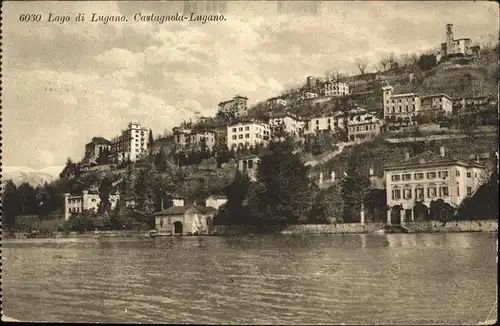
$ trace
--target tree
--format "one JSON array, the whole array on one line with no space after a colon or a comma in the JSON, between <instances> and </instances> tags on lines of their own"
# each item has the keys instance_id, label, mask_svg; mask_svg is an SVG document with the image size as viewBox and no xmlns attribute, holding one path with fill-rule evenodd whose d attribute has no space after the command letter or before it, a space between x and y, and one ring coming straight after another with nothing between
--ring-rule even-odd
<instances>
[{"instance_id":1,"label":"tree","mask_svg":"<svg viewBox=\"0 0 500 326\"><path fill-rule=\"evenodd\" d=\"M160 151L155 155L154 160L154 164L157 171L163 172L167 171L169 167L168 164L164 146L163 145L160 149Z\"/></svg>"},{"instance_id":2,"label":"tree","mask_svg":"<svg viewBox=\"0 0 500 326\"><path fill-rule=\"evenodd\" d=\"M21 212L21 204L19 195L18 190L14 183L10 180L5 183L5 186L2 193L2 224L6 229L10 229L14 228L15 224L15 219Z\"/></svg>"},{"instance_id":3,"label":"tree","mask_svg":"<svg viewBox=\"0 0 500 326\"><path fill-rule=\"evenodd\" d=\"M370 187L370 182L367 174L363 173L364 169L361 160L362 158L360 153L351 152L351 153L344 176L342 180L342 195L345 203L344 210L344 222L359 222L362 203L363 205Z\"/></svg>"},{"instance_id":4,"label":"tree","mask_svg":"<svg viewBox=\"0 0 500 326\"><path fill-rule=\"evenodd\" d=\"M29 215L33 215L38 213L38 209L39 203L36 193L35 189L31 185L27 183L22 183L18 189L18 193L20 198L21 206L21 214Z\"/></svg>"},{"instance_id":5,"label":"tree","mask_svg":"<svg viewBox=\"0 0 500 326\"><path fill-rule=\"evenodd\" d=\"M154 203L153 196L154 198L153 190L151 186L151 169L144 169L139 172L135 183L134 191L136 200L136 208L140 211L150 213L154 211Z\"/></svg>"},{"instance_id":6,"label":"tree","mask_svg":"<svg viewBox=\"0 0 500 326\"><path fill-rule=\"evenodd\" d=\"M101 183L98 190L100 201L98 209L99 214L103 214L107 212L111 209L111 202L110 204L109 198L111 194L112 188L112 183L111 179L107 176L105 176L101 182Z\"/></svg>"},{"instance_id":7,"label":"tree","mask_svg":"<svg viewBox=\"0 0 500 326\"><path fill-rule=\"evenodd\" d=\"M359 70L362 76L363 75L365 74L365 71L368 65L368 60L367 62L366 58L357 58L355 61L355 63Z\"/></svg>"},{"instance_id":8,"label":"tree","mask_svg":"<svg viewBox=\"0 0 500 326\"><path fill-rule=\"evenodd\" d=\"M444 223L451 220L454 216L454 210L452 206L444 201L444 200L440 198L441 199L433 200L430 204L430 212L429 217L431 220L440 221Z\"/></svg>"},{"instance_id":9,"label":"tree","mask_svg":"<svg viewBox=\"0 0 500 326\"><path fill-rule=\"evenodd\" d=\"M389 65L390 60L388 56L385 56L381 58L380 62L381 68L382 66L382 71L387 71L390 66L390 63Z\"/></svg>"},{"instance_id":10,"label":"tree","mask_svg":"<svg viewBox=\"0 0 500 326\"><path fill-rule=\"evenodd\" d=\"M344 202L342 196L341 188L339 184L334 184L334 185L324 190L318 192L315 199L315 202L311 211L309 222L312 223L335 223L339 221L342 222L343 220L343 210Z\"/></svg>"},{"instance_id":11,"label":"tree","mask_svg":"<svg viewBox=\"0 0 500 326\"><path fill-rule=\"evenodd\" d=\"M278 224L297 223L306 221L312 206L313 197L311 195L307 169L298 155L294 154L294 145L288 138L285 141L277 142L272 141L269 145L269 153L262 156L258 171L258 181L263 184L263 189L259 197L259 204L261 212L268 216L271 221Z\"/></svg>"},{"instance_id":12,"label":"tree","mask_svg":"<svg viewBox=\"0 0 500 326\"><path fill-rule=\"evenodd\" d=\"M153 146L154 142L153 134L151 128L149 131L148 143L148 147L151 148Z\"/></svg>"},{"instance_id":13,"label":"tree","mask_svg":"<svg viewBox=\"0 0 500 326\"><path fill-rule=\"evenodd\" d=\"M488 182L481 185L473 195L466 198L458 208L457 219L462 220L474 220L497 219L498 213L498 176L497 171L493 171Z\"/></svg>"},{"instance_id":14,"label":"tree","mask_svg":"<svg viewBox=\"0 0 500 326\"><path fill-rule=\"evenodd\" d=\"M431 69L437 65L437 59L435 54L423 54L418 58L417 65L422 71L426 71Z\"/></svg>"}]
</instances>

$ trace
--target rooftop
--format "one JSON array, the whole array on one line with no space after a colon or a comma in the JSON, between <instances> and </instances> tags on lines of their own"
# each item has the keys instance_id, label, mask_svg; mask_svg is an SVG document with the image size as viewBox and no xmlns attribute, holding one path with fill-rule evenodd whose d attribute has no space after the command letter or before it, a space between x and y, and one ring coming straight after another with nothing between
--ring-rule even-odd
<instances>
[{"instance_id":1,"label":"rooftop","mask_svg":"<svg viewBox=\"0 0 500 326\"><path fill-rule=\"evenodd\" d=\"M201 206L189 205L187 206L174 206L167 209L161 212L158 212L154 214L155 216L162 215L181 215L185 214L188 210L191 210L196 211L202 214L206 214L218 211L215 208L211 207Z\"/></svg>"},{"instance_id":2,"label":"rooftop","mask_svg":"<svg viewBox=\"0 0 500 326\"><path fill-rule=\"evenodd\" d=\"M93 137L91 143L98 144L103 144L108 145L112 143L108 140L102 137Z\"/></svg>"},{"instance_id":3,"label":"rooftop","mask_svg":"<svg viewBox=\"0 0 500 326\"><path fill-rule=\"evenodd\" d=\"M441 165L445 166L454 165L458 165L470 167L475 167L484 168L484 165L480 164L475 161L468 161L447 156L438 155L431 151L426 151L421 153L406 160L403 160L395 164L387 165L385 167L386 170L397 169L407 167L415 167L431 165Z\"/></svg>"}]
</instances>

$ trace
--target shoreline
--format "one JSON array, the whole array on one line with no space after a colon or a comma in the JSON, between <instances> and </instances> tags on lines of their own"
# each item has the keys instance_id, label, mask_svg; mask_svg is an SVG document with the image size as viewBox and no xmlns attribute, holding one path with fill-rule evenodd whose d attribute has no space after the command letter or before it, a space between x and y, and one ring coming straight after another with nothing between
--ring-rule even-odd
<instances>
[{"instance_id":1,"label":"shoreline","mask_svg":"<svg viewBox=\"0 0 500 326\"><path fill-rule=\"evenodd\" d=\"M4 234L3 239L13 240L20 239L24 240L29 239L85 239L92 238L96 239L115 238L153 239L157 237L161 238L172 237L197 237L201 236L208 237L241 236L280 235L330 235L363 234L422 234L445 233L498 233L498 223L495 219L490 221L471 221L449 222L445 224L441 222L434 223L430 222L414 223L403 225L408 232L379 232L386 225L379 223L367 223L363 224L357 223L345 224L315 225L311 224L284 226L269 226L261 227L253 225L217 225L210 233L195 235L183 235L157 234L154 236L150 236L150 232L146 231L117 230L115 231L90 231L82 233L72 232L66 234L58 232L50 236L43 236L27 237L24 233L20 234L10 235Z\"/></svg>"}]
</instances>

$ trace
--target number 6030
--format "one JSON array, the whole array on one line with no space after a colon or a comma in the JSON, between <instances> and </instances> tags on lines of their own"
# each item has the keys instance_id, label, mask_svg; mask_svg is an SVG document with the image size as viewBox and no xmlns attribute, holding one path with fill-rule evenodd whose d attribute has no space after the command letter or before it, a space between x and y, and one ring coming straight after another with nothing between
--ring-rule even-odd
<instances>
[{"instance_id":1,"label":"number 6030","mask_svg":"<svg viewBox=\"0 0 500 326\"><path fill-rule=\"evenodd\" d=\"M24 22L39 22L41 19L41 14L21 14L19 18L19 21Z\"/></svg>"}]
</instances>

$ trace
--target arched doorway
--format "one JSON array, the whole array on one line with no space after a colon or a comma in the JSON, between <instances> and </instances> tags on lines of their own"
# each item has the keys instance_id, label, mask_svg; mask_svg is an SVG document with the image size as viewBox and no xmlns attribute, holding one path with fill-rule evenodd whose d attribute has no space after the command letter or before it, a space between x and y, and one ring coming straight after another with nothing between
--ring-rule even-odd
<instances>
[{"instance_id":1,"label":"arched doorway","mask_svg":"<svg viewBox=\"0 0 500 326\"><path fill-rule=\"evenodd\" d=\"M176 222L174 222L174 234L181 234L182 236L183 230L183 226L182 222L178 221Z\"/></svg>"},{"instance_id":2,"label":"arched doorway","mask_svg":"<svg viewBox=\"0 0 500 326\"><path fill-rule=\"evenodd\" d=\"M401 209L402 209L401 205L396 205L391 208L391 225L400 225L401 217Z\"/></svg>"}]
</instances>

